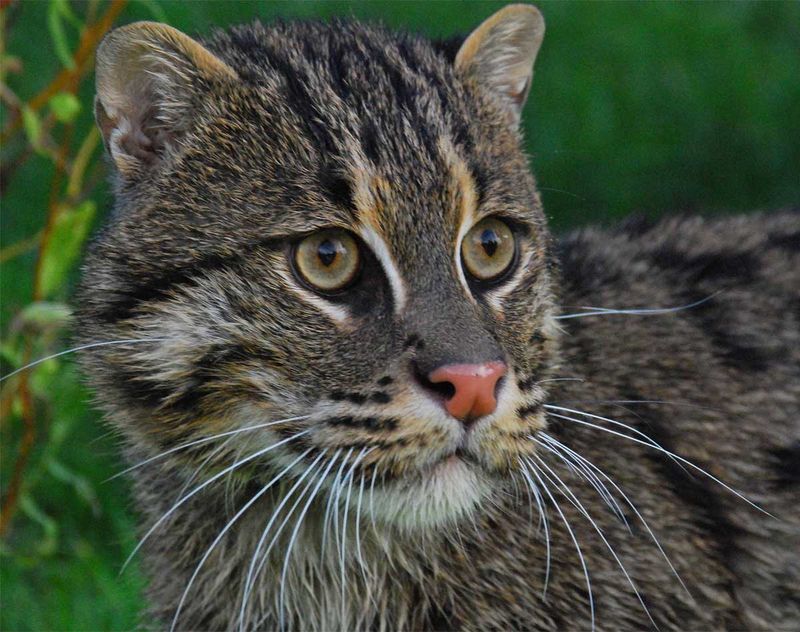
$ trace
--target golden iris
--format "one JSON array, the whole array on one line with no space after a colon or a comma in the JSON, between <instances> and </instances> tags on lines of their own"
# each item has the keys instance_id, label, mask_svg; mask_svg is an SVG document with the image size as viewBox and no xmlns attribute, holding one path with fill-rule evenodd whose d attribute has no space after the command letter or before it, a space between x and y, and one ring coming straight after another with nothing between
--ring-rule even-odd
<instances>
[{"instance_id":1,"label":"golden iris","mask_svg":"<svg viewBox=\"0 0 800 632\"><path fill-rule=\"evenodd\" d=\"M500 277L509 267L515 258L516 242L513 232L507 224L499 219L490 217L482 220L470 229L462 243L461 250L462 260L469 274L481 281L488 281Z\"/></svg>"},{"instance_id":2,"label":"golden iris","mask_svg":"<svg viewBox=\"0 0 800 632\"><path fill-rule=\"evenodd\" d=\"M345 231L336 229L329 229L312 234L301 241L295 250L294 256L296 268L305 281L319 290L330 292L345 288L355 277L359 270L360 258L358 245L353 237Z\"/></svg>"}]
</instances>

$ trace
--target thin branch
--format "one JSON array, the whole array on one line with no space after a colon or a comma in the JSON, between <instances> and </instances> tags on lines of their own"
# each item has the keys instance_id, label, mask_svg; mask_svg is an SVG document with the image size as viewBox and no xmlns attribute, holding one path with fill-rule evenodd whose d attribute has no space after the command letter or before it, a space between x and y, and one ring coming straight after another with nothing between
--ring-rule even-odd
<instances>
[{"instance_id":1,"label":"thin branch","mask_svg":"<svg viewBox=\"0 0 800 632\"><path fill-rule=\"evenodd\" d=\"M78 47L73 57L75 64L73 69L63 69L49 85L27 102L27 107L34 111L38 111L57 93L67 91L74 93L80 80L90 68L95 49L104 35L111 27L116 19L127 4L127 0L112 0L107 10L98 20L83 30ZM21 117L19 113L11 118L0 138L0 144L5 144L8 140L21 126Z\"/></svg>"},{"instance_id":2,"label":"thin branch","mask_svg":"<svg viewBox=\"0 0 800 632\"><path fill-rule=\"evenodd\" d=\"M42 231L40 230L33 236L23 239L0 250L0 264L4 263L30 251L36 248L40 243L42 235Z\"/></svg>"},{"instance_id":3,"label":"thin branch","mask_svg":"<svg viewBox=\"0 0 800 632\"><path fill-rule=\"evenodd\" d=\"M56 167L50 189L49 209L46 224L39 237L39 246L34 276L33 301L41 300L42 289L41 280L42 263L48 247L54 222L61 206L62 188L65 176L68 176L67 193L73 196L80 192L85 170L97 141L96 135L90 134L83 142L68 174L68 159L73 130L73 125L67 125L55 158ZM95 49L104 35L111 27L127 3L127 0L113 0L100 18L83 29L78 47L73 56L75 68L62 70L49 84L25 105L35 112L43 107L53 95L65 91L75 94L81 80L90 69ZM16 392L22 405L23 432L10 483L3 499L0 517L0 536L4 535L9 527L16 509L25 473L36 438L36 428L34 403L30 393L27 373L23 373L18 380ZM21 127L21 114L18 110L11 119L0 137L0 144L4 144ZM24 364L31 359L31 341L25 341ZM2 407L10 410L14 395L3 393L9 398L4 400Z\"/></svg>"},{"instance_id":4,"label":"thin branch","mask_svg":"<svg viewBox=\"0 0 800 632\"><path fill-rule=\"evenodd\" d=\"M36 429L33 403L30 393L26 376L21 377L17 391L22 405L23 433L11 480L0 510L0 538L4 535L10 523L16 508L25 469L29 460L31 451L36 440ZM25 359L26 363L30 358L31 349L29 342L26 347Z\"/></svg>"}]
</instances>

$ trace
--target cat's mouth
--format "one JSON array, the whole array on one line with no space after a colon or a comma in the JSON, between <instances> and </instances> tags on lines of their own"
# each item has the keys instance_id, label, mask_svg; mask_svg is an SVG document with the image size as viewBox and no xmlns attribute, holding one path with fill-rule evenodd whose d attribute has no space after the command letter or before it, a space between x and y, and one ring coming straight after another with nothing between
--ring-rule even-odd
<instances>
[{"instance_id":1,"label":"cat's mouth","mask_svg":"<svg viewBox=\"0 0 800 632\"><path fill-rule=\"evenodd\" d=\"M460 445L453 450L440 456L429 464L424 470L424 474L431 475L446 472L451 472L461 466L471 470L479 469L483 470L484 466L476 456L469 452L465 445Z\"/></svg>"},{"instance_id":2,"label":"cat's mouth","mask_svg":"<svg viewBox=\"0 0 800 632\"><path fill-rule=\"evenodd\" d=\"M463 447L459 447L453 452L443 456L433 464L433 469L454 465L458 463L465 463L471 465L480 465L477 459L468 452Z\"/></svg>"}]
</instances>

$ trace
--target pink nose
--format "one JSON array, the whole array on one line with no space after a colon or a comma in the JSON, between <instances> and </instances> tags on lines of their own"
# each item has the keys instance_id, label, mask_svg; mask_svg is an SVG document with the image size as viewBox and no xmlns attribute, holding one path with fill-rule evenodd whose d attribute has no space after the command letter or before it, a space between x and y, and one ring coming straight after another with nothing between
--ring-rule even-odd
<instances>
[{"instance_id":1,"label":"pink nose","mask_svg":"<svg viewBox=\"0 0 800 632\"><path fill-rule=\"evenodd\" d=\"M445 403L446 410L453 416L461 420L473 419L490 414L495 410L497 404L495 394L495 389L497 382L506 372L506 365L501 360L482 364L459 364L447 365L440 367L429 374L428 379L433 383L450 383L454 389L454 393Z\"/></svg>"}]
</instances>

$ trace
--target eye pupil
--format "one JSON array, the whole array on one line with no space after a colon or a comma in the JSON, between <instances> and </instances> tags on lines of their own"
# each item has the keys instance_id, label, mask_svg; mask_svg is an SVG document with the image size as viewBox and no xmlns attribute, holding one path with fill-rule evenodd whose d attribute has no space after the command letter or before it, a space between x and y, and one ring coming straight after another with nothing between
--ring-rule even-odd
<instances>
[{"instance_id":1,"label":"eye pupil","mask_svg":"<svg viewBox=\"0 0 800 632\"><path fill-rule=\"evenodd\" d=\"M493 257L499 246L499 240L497 235L493 229L485 229L482 233L480 238L481 240L481 245L488 257Z\"/></svg>"},{"instance_id":2,"label":"eye pupil","mask_svg":"<svg viewBox=\"0 0 800 632\"><path fill-rule=\"evenodd\" d=\"M515 254L517 249L515 236L509 225L501 219L494 217L486 217L469 230L461 244L461 258L466 270L472 277L481 281L490 281L501 280L504 274L515 261Z\"/></svg>"},{"instance_id":3,"label":"eye pupil","mask_svg":"<svg viewBox=\"0 0 800 632\"><path fill-rule=\"evenodd\" d=\"M294 246L292 253L295 273L315 290L322 292L337 292L344 289L355 280L360 269L360 252L358 244L349 232L339 229L331 228L321 230L307 236Z\"/></svg>"},{"instance_id":4,"label":"eye pupil","mask_svg":"<svg viewBox=\"0 0 800 632\"><path fill-rule=\"evenodd\" d=\"M317 255L320 261L324 266L329 267L335 260L337 256L337 248L330 240L326 240L318 245Z\"/></svg>"}]
</instances>

